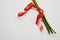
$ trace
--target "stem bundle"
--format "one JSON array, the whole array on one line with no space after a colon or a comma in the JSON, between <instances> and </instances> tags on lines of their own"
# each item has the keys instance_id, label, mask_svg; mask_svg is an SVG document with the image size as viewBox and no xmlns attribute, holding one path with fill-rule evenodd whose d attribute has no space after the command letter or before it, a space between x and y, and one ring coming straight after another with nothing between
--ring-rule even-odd
<instances>
[{"instance_id":1,"label":"stem bundle","mask_svg":"<svg viewBox=\"0 0 60 40\"><path fill-rule=\"evenodd\" d=\"M42 20L44 23L47 30L49 34L52 33L52 34L55 33L56 35L56 33L49 24L47 20L46 19L45 14L42 18ZM35 4L37 8L40 8L37 2L35 1L37 0L32 0L34 4ZM40 13L39 10L38 12Z\"/></svg>"}]
</instances>

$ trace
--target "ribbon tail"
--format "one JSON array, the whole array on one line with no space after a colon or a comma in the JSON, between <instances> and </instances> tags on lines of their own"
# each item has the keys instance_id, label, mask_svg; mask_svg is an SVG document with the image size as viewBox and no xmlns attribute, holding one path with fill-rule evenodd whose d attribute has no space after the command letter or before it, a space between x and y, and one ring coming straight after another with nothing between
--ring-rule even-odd
<instances>
[{"instance_id":1,"label":"ribbon tail","mask_svg":"<svg viewBox=\"0 0 60 40\"><path fill-rule=\"evenodd\" d=\"M41 12L37 15L36 23L38 26L41 32L43 30L43 26L40 24L39 19L40 21L43 16L43 11Z\"/></svg>"},{"instance_id":2,"label":"ribbon tail","mask_svg":"<svg viewBox=\"0 0 60 40\"><path fill-rule=\"evenodd\" d=\"M20 17L24 15L24 13L25 15L27 11L29 11L33 6L35 9L35 6L32 2L30 3L24 8L24 12L22 12L18 13L18 17Z\"/></svg>"},{"instance_id":3,"label":"ribbon tail","mask_svg":"<svg viewBox=\"0 0 60 40\"><path fill-rule=\"evenodd\" d=\"M27 12L20 12L19 14L18 12L18 17L24 16L23 15Z\"/></svg>"}]
</instances>

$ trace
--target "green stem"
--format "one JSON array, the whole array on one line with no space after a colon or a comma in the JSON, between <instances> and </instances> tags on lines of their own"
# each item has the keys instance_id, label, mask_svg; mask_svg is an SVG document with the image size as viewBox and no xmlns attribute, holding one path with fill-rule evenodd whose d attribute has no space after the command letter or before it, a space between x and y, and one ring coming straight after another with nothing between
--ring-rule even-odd
<instances>
[{"instance_id":1,"label":"green stem","mask_svg":"<svg viewBox=\"0 0 60 40\"><path fill-rule=\"evenodd\" d=\"M45 17L43 16L42 20L44 23L49 34L50 34L50 31L48 25L46 23Z\"/></svg>"},{"instance_id":2,"label":"green stem","mask_svg":"<svg viewBox=\"0 0 60 40\"><path fill-rule=\"evenodd\" d=\"M42 19L42 20L44 23L46 27L46 29L47 27L49 31L53 34L52 30L51 30L50 26L47 21L45 17L45 14Z\"/></svg>"},{"instance_id":3,"label":"green stem","mask_svg":"<svg viewBox=\"0 0 60 40\"><path fill-rule=\"evenodd\" d=\"M42 20L44 23L46 27L49 34L50 34L50 31L53 35L53 32L56 33L50 26L46 19L45 14L42 19ZM35 1L37 0L32 0L34 4L35 4L37 8L40 8L37 2ZM39 12L39 11L38 10L38 12Z\"/></svg>"}]
</instances>

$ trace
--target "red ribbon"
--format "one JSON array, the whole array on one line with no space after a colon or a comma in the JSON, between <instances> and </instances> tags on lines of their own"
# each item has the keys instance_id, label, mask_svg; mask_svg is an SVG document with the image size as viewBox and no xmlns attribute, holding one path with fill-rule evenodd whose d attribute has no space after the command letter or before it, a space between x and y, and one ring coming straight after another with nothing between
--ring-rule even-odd
<instances>
[{"instance_id":1,"label":"red ribbon","mask_svg":"<svg viewBox=\"0 0 60 40\"><path fill-rule=\"evenodd\" d=\"M25 14L27 14L25 13L33 7L37 9L38 12L39 10L39 14L37 16L36 23L38 26L41 32L43 30L43 26L40 24L39 19L41 19L43 17L43 13L44 13L42 9L41 8L37 8L34 3L30 2L32 3L30 3L24 8L24 12L22 12L18 13L18 17L20 17L24 15Z\"/></svg>"},{"instance_id":2,"label":"red ribbon","mask_svg":"<svg viewBox=\"0 0 60 40\"><path fill-rule=\"evenodd\" d=\"M24 8L24 12L22 12L18 13L18 17L20 17L24 15L25 13L33 7L36 8L36 7L32 2L30 3Z\"/></svg>"},{"instance_id":3,"label":"red ribbon","mask_svg":"<svg viewBox=\"0 0 60 40\"><path fill-rule=\"evenodd\" d=\"M40 18L40 21L43 16L43 10L39 8L39 9L37 10L41 12L37 15L36 23L41 31L43 30L43 26L40 24L39 20Z\"/></svg>"}]
</instances>

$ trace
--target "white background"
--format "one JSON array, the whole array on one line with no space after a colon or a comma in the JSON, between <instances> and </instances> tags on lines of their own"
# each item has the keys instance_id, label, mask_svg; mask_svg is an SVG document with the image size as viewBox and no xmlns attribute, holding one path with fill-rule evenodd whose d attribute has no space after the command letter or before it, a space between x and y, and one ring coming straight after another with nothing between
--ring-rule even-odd
<instances>
[{"instance_id":1,"label":"white background","mask_svg":"<svg viewBox=\"0 0 60 40\"><path fill-rule=\"evenodd\" d=\"M40 31L36 24L35 25L36 17L38 13L37 11L32 9L27 12L27 14L26 14L22 17L18 18L17 16L18 12L22 12L23 10L27 5L28 4L33 1L31 0L0 0L0 40L60 40L60 0L37 0L38 3L40 7L44 10L44 14L45 14L48 21L52 27L57 33L58 34L51 34L49 35L45 27L45 25L43 30L41 33Z\"/></svg>"}]
</instances>

